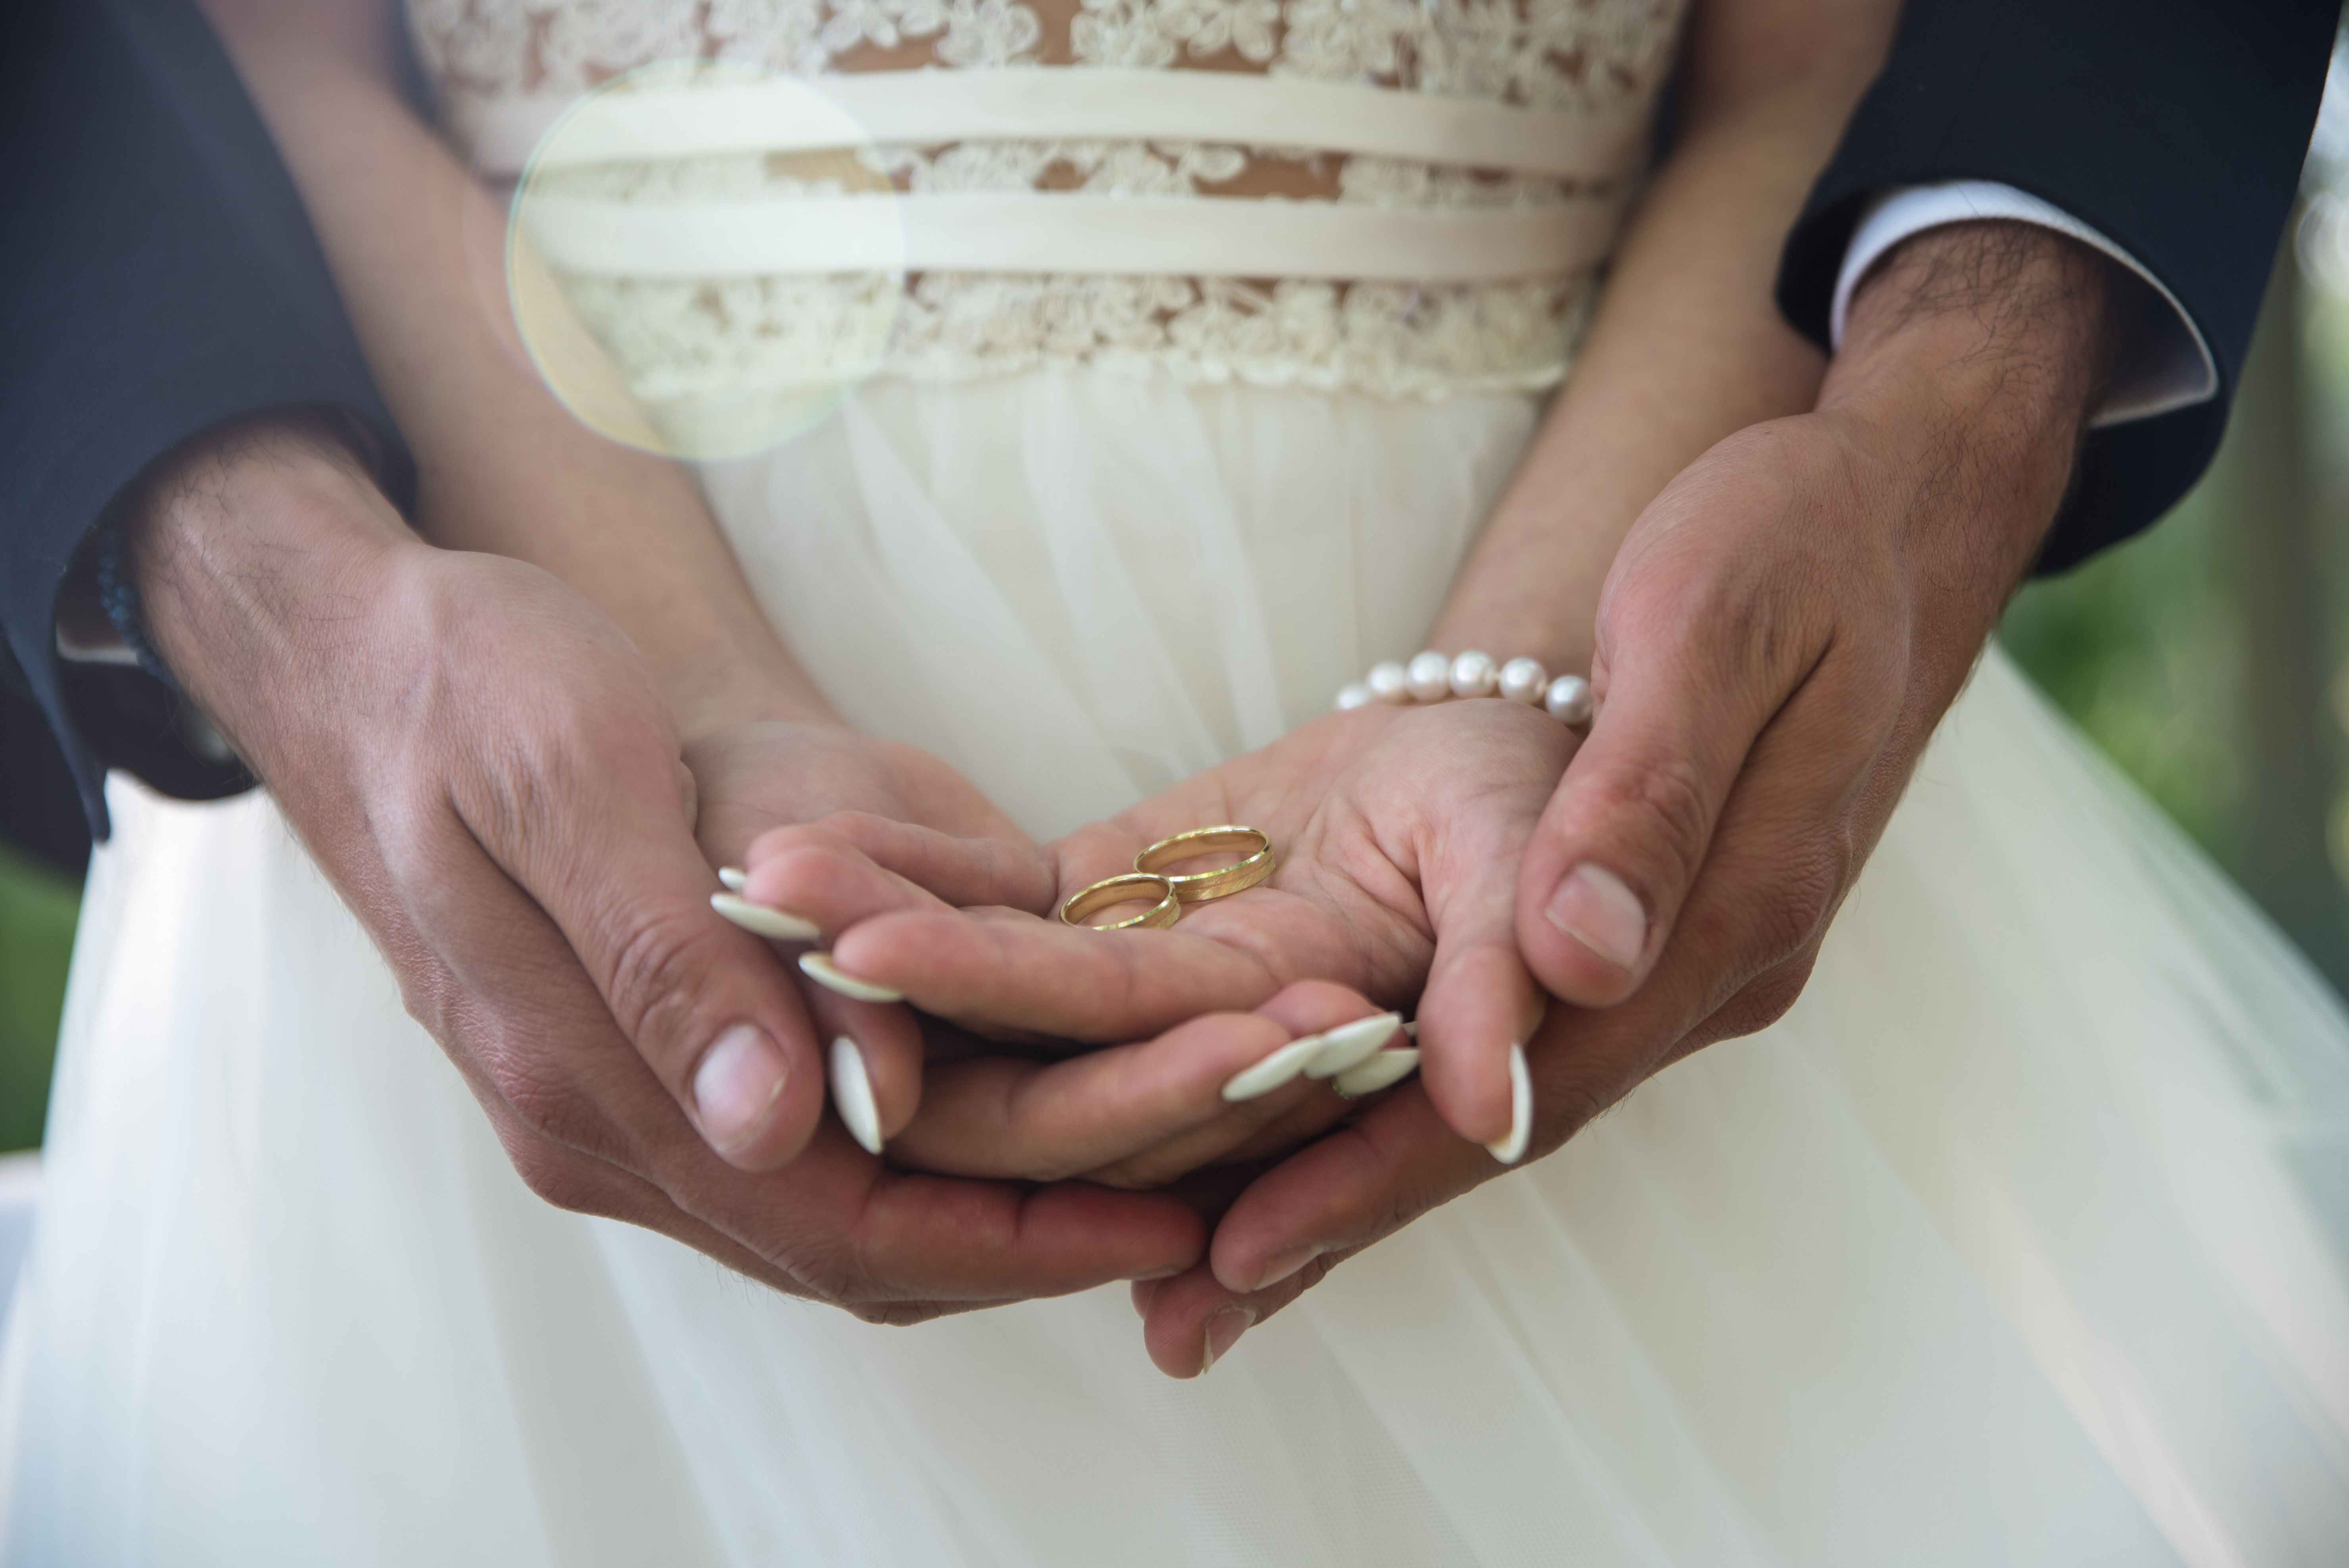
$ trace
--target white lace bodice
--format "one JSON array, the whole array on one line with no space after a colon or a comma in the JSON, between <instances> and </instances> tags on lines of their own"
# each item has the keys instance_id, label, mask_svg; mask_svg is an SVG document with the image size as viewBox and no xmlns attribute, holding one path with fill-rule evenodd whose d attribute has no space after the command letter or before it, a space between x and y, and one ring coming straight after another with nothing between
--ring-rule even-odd
<instances>
[{"instance_id":1,"label":"white lace bodice","mask_svg":"<svg viewBox=\"0 0 2349 1568\"><path fill-rule=\"evenodd\" d=\"M620 73L654 61L702 58L822 78L867 71L1221 72L1511 106L1531 138L1582 121L1611 127L1600 168L1492 167L1319 147L1151 136L987 135L877 142L878 163L893 188L916 199L1059 195L1161 203L1283 202L1357 212L1529 222L1596 216L1609 227L1636 171L1645 117L1675 36L1682 0L410 0L410 18L452 136L477 146L520 106L537 105L542 127L554 108ZM1320 263L1301 273L1272 258L1237 271L1068 270L931 263L906 267L881 373L947 380L1074 361L1164 372L1192 382L1243 381L1405 396L1546 387L1564 374L1605 241L1568 252L1533 241L1538 259L1486 275L1411 276ZM749 266L734 276L658 276L624 263L570 265L555 260L576 306L639 393L656 400L732 379L803 376L816 323L870 308L868 274ZM574 194L634 202L790 199L756 152L730 152L580 170L565 176Z\"/></svg>"}]
</instances>

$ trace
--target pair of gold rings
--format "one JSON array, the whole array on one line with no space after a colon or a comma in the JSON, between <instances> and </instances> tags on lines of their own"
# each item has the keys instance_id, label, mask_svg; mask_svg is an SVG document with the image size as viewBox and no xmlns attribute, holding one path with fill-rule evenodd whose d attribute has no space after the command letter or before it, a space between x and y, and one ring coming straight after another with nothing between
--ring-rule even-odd
<instances>
[{"instance_id":1,"label":"pair of gold rings","mask_svg":"<svg viewBox=\"0 0 2349 1568\"><path fill-rule=\"evenodd\" d=\"M1149 903L1141 914L1088 928L1101 930L1171 927L1179 919L1183 906L1226 897L1257 885L1272 874L1277 861L1268 836L1259 830L1237 825L1222 825L1190 830L1154 843L1135 856L1133 872L1101 880L1079 891L1061 904L1059 918L1071 925L1088 925L1088 916L1118 904ZM1244 858L1230 865L1195 873L1170 874L1164 869L1207 854L1239 851Z\"/></svg>"}]
</instances>

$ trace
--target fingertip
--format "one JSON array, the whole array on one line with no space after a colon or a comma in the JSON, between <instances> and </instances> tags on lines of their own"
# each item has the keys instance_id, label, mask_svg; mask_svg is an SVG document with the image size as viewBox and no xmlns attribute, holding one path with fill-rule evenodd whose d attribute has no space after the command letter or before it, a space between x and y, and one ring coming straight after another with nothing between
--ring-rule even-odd
<instances>
[{"instance_id":1,"label":"fingertip","mask_svg":"<svg viewBox=\"0 0 2349 1568\"><path fill-rule=\"evenodd\" d=\"M881 1115L863 1054L852 1037L843 1035L834 1037L830 1053L830 1075L834 1104L843 1122L854 1139L868 1153L879 1158L885 1147Z\"/></svg>"},{"instance_id":2,"label":"fingertip","mask_svg":"<svg viewBox=\"0 0 2349 1568\"><path fill-rule=\"evenodd\" d=\"M723 1029L698 1058L688 1082L688 1111L704 1141L728 1164L748 1171L771 1171L797 1156L813 1130L808 1094L792 1092L808 1076L796 1070L792 1053L770 1031L745 1021Z\"/></svg>"},{"instance_id":3,"label":"fingertip","mask_svg":"<svg viewBox=\"0 0 2349 1568\"><path fill-rule=\"evenodd\" d=\"M1445 1127L1470 1143L1484 1145L1506 1135L1513 1119L1509 1055L1512 1047L1530 1037L1546 1014L1548 998L1511 946L1481 946L1441 963L1422 997L1417 1041L1421 1053L1421 1075L1431 1105Z\"/></svg>"},{"instance_id":4,"label":"fingertip","mask_svg":"<svg viewBox=\"0 0 2349 1568\"><path fill-rule=\"evenodd\" d=\"M1598 1008L1618 1005L1636 993L1649 967L1646 957L1653 923L1648 906L1620 876L1591 861L1574 863L1545 893L1529 888L1516 917L1516 945L1527 970L1546 993L1576 1006Z\"/></svg>"}]
</instances>

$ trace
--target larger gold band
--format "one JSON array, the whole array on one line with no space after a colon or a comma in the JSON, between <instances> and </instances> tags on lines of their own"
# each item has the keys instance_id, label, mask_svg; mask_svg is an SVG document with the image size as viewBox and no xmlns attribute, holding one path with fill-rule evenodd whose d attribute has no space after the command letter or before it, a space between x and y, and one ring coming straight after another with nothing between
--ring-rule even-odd
<instances>
[{"instance_id":1,"label":"larger gold band","mask_svg":"<svg viewBox=\"0 0 2349 1568\"><path fill-rule=\"evenodd\" d=\"M1164 867L1218 851L1245 851L1245 858L1232 865L1199 873L1166 876L1177 899L1185 904L1227 897L1262 882L1274 873L1276 860L1268 836L1260 830L1238 825L1221 825L1190 830L1154 843L1135 857L1136 872L1165 875Z\"/></svg>"},{"instance_id":2,"label":"larger gold band","mask_svg":"<svg viewBox=\"0 0 2349 1568\"><path fill-rule=\"evenodd\" d=\"M1067 899L1061 907L1060 917L1065 923L1103 931L1172 927L1179 918L1181 905L1171 879L1154 873L1123 873L1090 884ZM1087 916L1117 904L1145 902L1154 899L1153 906L1138 915L1097 926L1088 925Z\"/></svg>"}]
</instances>

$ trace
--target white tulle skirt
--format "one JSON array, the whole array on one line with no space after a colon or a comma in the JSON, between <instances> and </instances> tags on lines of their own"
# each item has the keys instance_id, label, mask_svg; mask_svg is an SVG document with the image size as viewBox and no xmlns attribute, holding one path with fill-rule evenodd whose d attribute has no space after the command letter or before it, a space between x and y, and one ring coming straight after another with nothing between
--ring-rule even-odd
<instances>
[{"instance_id":1,"label":"white tulle skirt","mask_svg":"<svg viewBox=\"0 0 2349 1568\"><path fill-rule=\"evenodd\" d=\"M1950 717L1790 1016L1668 1070L1553 1157L1491 1182L1350 1263L1193 1384L1152 1371L1123 1287L894 1330L762 1292L662 1237L548 1209L522 1187L454 1071L401 1009L394 982L264 797L189 807L115 781L116 839L94 862L72 982L36 1246L0 1363L0 1480L16 1563L1034 1565L1600 1564L2340 1564L2349 1553L2349 1027L2329 995L2253 911L2075 739L1994 652ZM761 596L825 688L861 723L939 750L1035 832L1055 832L1307 717L1371 659L1411 652L1533 423L1520 398L1415 406L1042 372L968 388L877 386L792 448L709 474L709 491Z\"/></svg>"}]
</instances>

